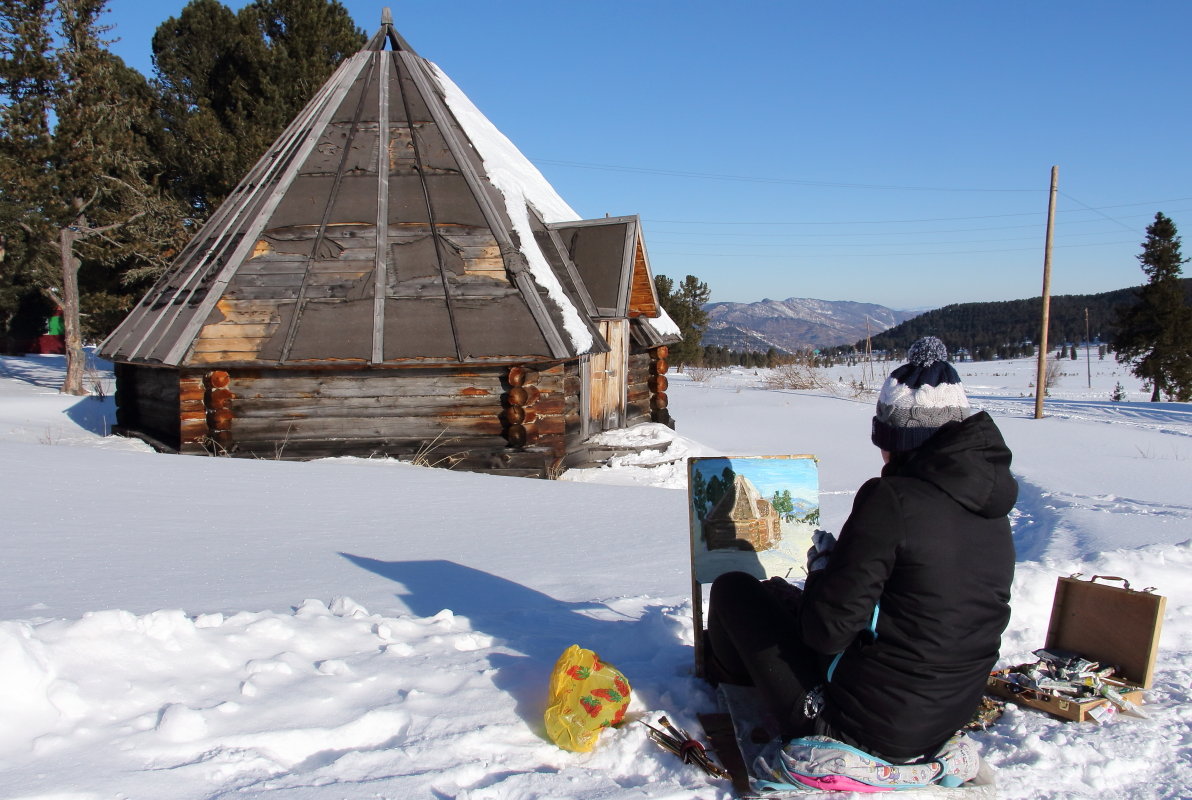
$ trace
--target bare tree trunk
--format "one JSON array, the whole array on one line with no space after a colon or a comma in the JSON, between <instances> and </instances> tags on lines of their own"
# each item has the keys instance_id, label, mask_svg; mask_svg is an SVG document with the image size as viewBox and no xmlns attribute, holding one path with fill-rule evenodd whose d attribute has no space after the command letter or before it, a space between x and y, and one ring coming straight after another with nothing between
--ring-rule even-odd
<instances>
[{"instance_id":1,"label":"bare tree trunk","mask_svg":"<svg viewBox=\"0 0 1192 800\"><path fill-rule=\"evenodd\" d=\"M74 242L82 236L77 227L64 227L59 232L58 246L62 271L63 287L62 297L66 366L66 376L60 391L64 394L79 396L88 394L83 385L85 358L81 342L80 305L78 281L79 260L75 258L73 251Z\"/></svg>"}]
</instances>

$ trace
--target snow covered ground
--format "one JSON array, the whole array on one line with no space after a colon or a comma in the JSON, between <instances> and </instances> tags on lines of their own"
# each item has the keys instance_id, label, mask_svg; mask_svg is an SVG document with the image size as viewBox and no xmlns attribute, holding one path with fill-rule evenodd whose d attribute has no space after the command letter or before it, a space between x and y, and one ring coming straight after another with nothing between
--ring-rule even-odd
<instances>
[{"instance_id":1,"label":"snow covered ground","mask_svg":"<svg viewBox=\"0 0 1192 800\"><path fill-rule=\"evenodd\" d=\"M663 713L694 731L696 713L714 707L712 693L692 676L685 470L671 460L694 454L814 453L820 458L823 527L838 530L856 489L881 463L867 436L873 401L844 390L784 391L762 389L764 375L743 369L670 382L679 437L658 426L642 426L612 437L656 444L654 451L548 482L430 470L381 460L339 459L300 463L159 455L134 441L104 436L113 418L110 372L93 375L109 397L75 398L57 394L64 364L56 356L0 360L0 799L245 798L310 799L728 798L727 789L650 744L640 724L606 732L593 753L571 755L542 738L541 714L549 671L563 648L574 642L596 650L629 676L635 716ZM996 771L1001 798L1188 798L1192 792L1192 405L1147 402L1136 381L1111 361L1092 361L1090 379L1082 353L1054 388L1043 420L1033 420L1034 361L958 364L973 403L993 413L1013 450L1022 493L1013 520L1019 560L1003 660L1017 664L1043 643L1056 578L1074 573L1124 576L1169 598L1148 718L1075 725L1014 708L977 740ZM860 373L836 368L824 376L846 383ZM1125 403L1109 399L1117 382L1131 390Z\"/></svg>"}]
</instances>

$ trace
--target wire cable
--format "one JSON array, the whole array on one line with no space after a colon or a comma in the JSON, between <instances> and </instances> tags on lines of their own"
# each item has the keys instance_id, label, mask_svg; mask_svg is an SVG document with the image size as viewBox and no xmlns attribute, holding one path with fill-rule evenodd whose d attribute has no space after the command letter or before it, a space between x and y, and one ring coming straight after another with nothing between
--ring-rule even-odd
<instances>
[{"instance_id":1,"label":"wire cable","mask_svg":"<svg viewBox=\"0 0 1192 800\"><path fill-rule=\"evenodd\" d=\"M1029 248L1016 248L906 253L793 254L789 253L781 254L704 253L684 253L661 250L652 252L651 256L665 255L670 256L749 259L753 260L761 258L771 259L778 258L833 258L914 257L970 255L1036 251L1041 248L1031 247ZM1083 247L1102 247L1137 243L1129 240L1095 243L1054 245L1055 249L1067 249Z\"/></svg>"},{"instance_id":2,"label":"wire cable","mask_svg":"<svg viewBox=\"0 0 1192 800\"><path fill-rule=\"evenodd\" d=\"M1040 193L1041 189L937 187L847 183L840 182L754 176L745 176L614 165L594 164L546 159L533 159L535 164L552 165L594 170L725 181L823 187L874 190L889 190L937 192L1016 193Z\"/></svg>"},{"instance_id":3,"label":"wire cable","mask_svg":"<svg viewBox=\"0 0 1192 800\"><path fill-rule=\"evenodd\" d=\"M1070 200L1082 206L1087 210L1092 211L1105 219L1115 223L1129 230L1134 231L1135 229L1127 225L1119 220L1102 213L1100 209L1089 206L1066 192L1062 190L1058 190L1061 195Z\"/></svg>"},{"instance_id":4,"label":"wire cable","mask_svg":"<svg viewBox=\"0 0 1192 800\"><path fill-rule=\"evenodd\" d=\"M746 221L643 219L643 222L693 225L745 225L768 226L786 225L790 226L896 224L995 219L1014 217L1041 217L1041 212L1017 212L1003 214L949 217L875 220L803 221ZM1105 209L1124 208L1192 200L1191 196L1169 199L1094 207L1088 207L1087 210L1096 212ZM1065 209L1057 213L1080 213L1086 209Z\"/></svg>"}]
</instances>

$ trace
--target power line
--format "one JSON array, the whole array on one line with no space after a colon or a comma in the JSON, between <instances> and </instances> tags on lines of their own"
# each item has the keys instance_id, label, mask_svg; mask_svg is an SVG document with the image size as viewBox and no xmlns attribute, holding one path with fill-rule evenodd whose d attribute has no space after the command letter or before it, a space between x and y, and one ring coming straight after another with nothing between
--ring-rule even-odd
<instances>
[{"instance_id":1,"label":"power line","mask_svg":"<svg viewBox=\"0 0 1192 800\"><path fill-rule=\"evenodd\" d=\"M1039 212L1018 212L1004 214L969 216L905 219L825 221L742 221L642 219L652 224L719 225L790 226L838 225L896 224L995 219L1014 217L1039 217ZM1192 196L1162 200L1156 200L1136 203L1091 207L1086 210L1097 211L1105 209L1124 208L1192 200ZM1080 213L1085 209L1067 209L1058 213Z\"/></svg>"},{"instance_id":2,"label":"power line","mask_svg":"<svg viewBox=\"0 0 1192 800\"><path fill-rule=\"evenodd\" d=\"M866 184L754 176L745 176L626 166L597 164L543 159L534 159L534 164L545 164L603 171L607 171L724 181L855 189L878 190L996 193L1037 193L1038 189L938 187Z\"/></svg>"},{"instance_id":3,"label":"power line","mask_svg":"<svg viewBox=\"0 0 1192 800\"><path fill-rule=\"evenodd\" d=\"M853 241L821 242L776 241L762 242L738 242L728 243L738 247L863 247L869 248L893 246L935 246L1007 243L1027 241L1035 241L1038 237L1004 237L984 239L964 239L944 241L891 242L887 241L864 243ZM652 236L650 242L661 244L678 244L690 246L723 246L725 242L704 242L678 239L670 240L665 237L669 235L665 233L660 236ZM1114 231L1090 231L1072 235L1081 237L1114 235L1121 235ZM1086 244L1101 244L1096 241Z\"/></svg>"},{"instance_id":4,"label":"power line","mask_svg":"<svg viewBox=\"0 0 1192 800\"><path fill-rule=\"evenodd\" d=\"M824 233L798 232L784 233L756 232L735 232L667 230L652 229L650 242L660 242L667 236L699 236L740 239L781 239L787 241L795 239L838 237L842 235L839 231ZM914 235L938 235L958 233L987 232L1013 230L1034 230L1038 228L1038 224L1025 224L1023 225L994 226L929 230L863 232L848 232L848 237L898 237ZM1102 220L1096 219L1065 221L1065 236L1078 236L1105 235L1106 231L1071 232L1069 226L1093 224L1101 224ZM968 241L1011 241L1028 237L1017 237L1013 239L965 240ZM1148 214L1130 215L1126 219L1150 218ZM1127 228L1133 232L1135 228Z\"/></svg>"},{"instance_id":5,"label":"power line","mask_svg":"<svg viewBox=\"0 0 1192 800\"><path fill-rule=\"evenodd\" d=\"M795 257L804 258L831 258L916 257L966 255L1038 251L1037 246L1027 248L1015 248L957 251L943 251L908 253L871 253L827 254L758 254L726 253L684 253L664 251L652 251L651 256L671 256L752 259L764 258L768 259L783 258L788 260ZM1083 247L1101 247L1124 244L1137 244L1129 240L1095 243L1057 245L1055 249L1067 249Z\"/></svg>"},{"instance_id":6,"label":"power line","mask_svg":"<svg viewBox=\"0 0 1192 800\"><path fill-rule=\"evenodd\" d=\"M1066 198L1075 202L1082 206L1086 209L1094 212L1105 219L1133 231L1134 229L1119 220L1102 213L1099 209L1092 207L1075 198L1066 192L1060 190L1058 192Z\"/></svg>"}]
</instances>

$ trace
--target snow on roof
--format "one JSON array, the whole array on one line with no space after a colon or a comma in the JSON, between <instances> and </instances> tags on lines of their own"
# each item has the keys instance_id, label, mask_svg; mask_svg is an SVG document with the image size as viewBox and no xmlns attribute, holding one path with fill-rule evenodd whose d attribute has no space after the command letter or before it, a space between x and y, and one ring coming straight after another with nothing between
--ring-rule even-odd
<instances>
[{"instance_id":1,"label":"snow on roof","mask_svg":"<svg viewBox=\"0 0 1192 800\"><path fill-rule=\"evenodd\" d=\"M681 336L682 333L679 327L660 304L658 307L659 315L657 318L651 318L650 323L659 334L666 335L672 335Z\"/></svg>"},{"instance_id":2,"label":"snow on roof","mask_svg":"<svg viewBox=\"0 0 1192 800\"><path fill-rule=\"evenodd\" d=\"M530 273L560 309L565 329L577 353L589 351L593 344L591 332L566 294L538 245L530 224L527 204L533 205L545 222L564 222L580 219L579 215L563 200L540 172L437 65L427 61L443 92L444 100L482 159L488 179L504 198L507 213L520 241L520 248L529 265Z\"/></svg>"}]
</instances>

